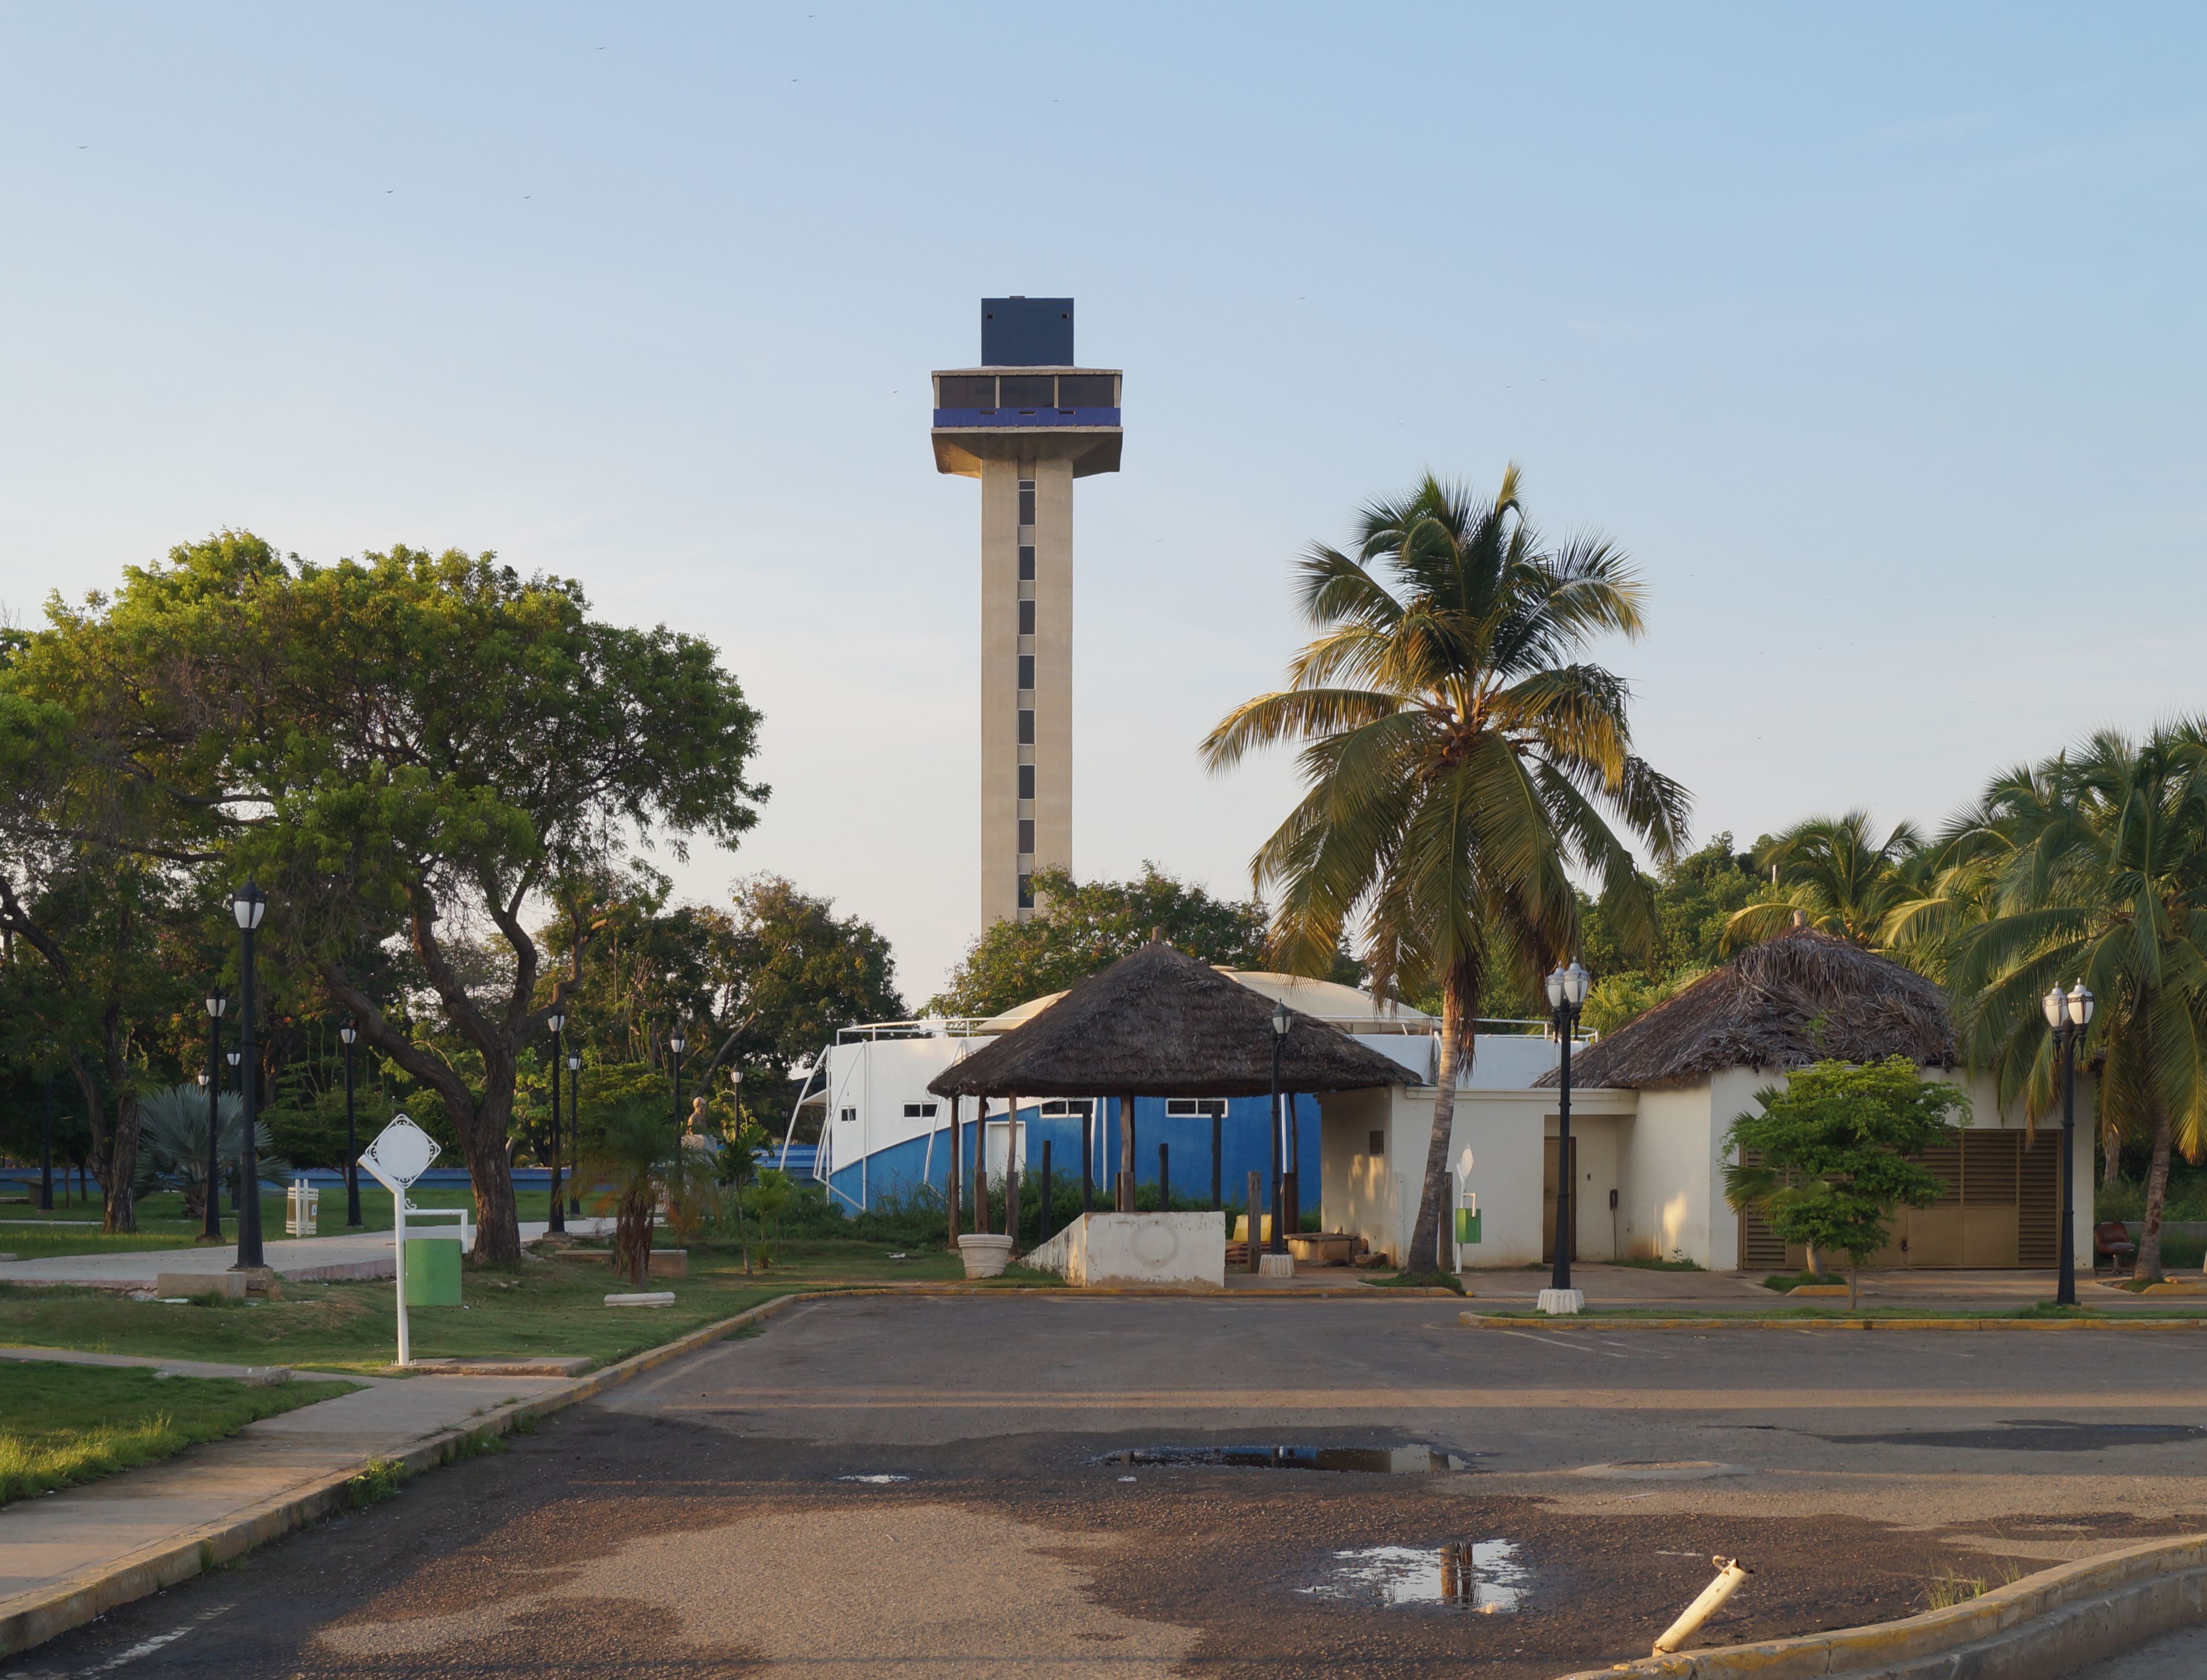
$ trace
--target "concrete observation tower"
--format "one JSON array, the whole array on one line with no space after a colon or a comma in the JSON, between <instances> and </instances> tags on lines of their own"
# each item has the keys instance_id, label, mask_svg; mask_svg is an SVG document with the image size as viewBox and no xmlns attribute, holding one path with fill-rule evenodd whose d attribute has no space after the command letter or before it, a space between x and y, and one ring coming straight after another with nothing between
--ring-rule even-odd
<instances>
[{"instance_id":1,"label":"concrete observation tower","mask_svg":"<svg viewBox=\"0 0 2207 1680\"><path fill-rule=\"evenodd\" d=\"M937 470L981 481L981 924L1032 916L1034 870L1072 865L1072 679L1073 480L1119 469L1121 451L1121 372L1075 365L1073 299L1018 297L982 300L980 366L935 372L931 439Z\"/></svg>"}]
</instances>

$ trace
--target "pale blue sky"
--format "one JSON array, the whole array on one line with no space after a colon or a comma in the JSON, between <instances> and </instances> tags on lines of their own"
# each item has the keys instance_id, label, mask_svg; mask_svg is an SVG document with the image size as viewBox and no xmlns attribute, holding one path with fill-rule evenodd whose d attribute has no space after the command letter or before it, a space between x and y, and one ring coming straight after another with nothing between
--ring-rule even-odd
<instances>
[{"instance_id":1,"label":"pale blue sky","mask_svg":"<svg viewBox=\"0 0 2207 1680\"><path fill-rule=\"evenodd\" d=\"M924 374L973 358L983 294L1074 295L1083 361L1127 369L1125 470L1077 491L1076 869L1118 876L1146 857L1231 892L1293 786L1284 763L1206 780L1193 747L1227 707L1272 682L1301 632L1285 607L1290 557L1427 466L1489 487L1513 457L1545 525L1604 527L1638 557L1651 586L1651 636L1606 655L1635 681L1643 750L1696 791L1698 831L1756 832L1849 804L1935 822L1998 768L2084 731L2207 705L2196 667L2203 599L2202 199L2207 17L2195 7L1852 6L873 7L797 0L757 7L31 5L0 9L0 596L19 621L177 542L232 524L320 559L398 541L476 548L582 579L603 614L709 636L766 714L766 818L738 857L698 853L679 879L707 897L743 869L779 869L888 930L917 1001L975 931L978 493L931 469Z\"/></svg>"}]
</instances>

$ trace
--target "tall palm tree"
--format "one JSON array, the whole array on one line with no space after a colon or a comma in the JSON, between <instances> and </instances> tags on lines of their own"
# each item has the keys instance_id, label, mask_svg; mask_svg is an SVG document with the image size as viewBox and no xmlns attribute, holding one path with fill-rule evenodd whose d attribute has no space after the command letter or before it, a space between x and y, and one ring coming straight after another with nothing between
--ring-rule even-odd
<instances>
[{"instance_id":1,"label":"tall palm tree","mask_svg":"<svg viewBox=\"0 0 2207 1680\"><path fill-rule=\"evenodd\" d=\"M1875 840L1868 812L1858 809L1838 816L1808 818L1757 848L1754 857L1761 870L1773 873L1781 895L1745 906L1728 918L1724 943L1731 950L1773 936L1794 923L1797 909L1809 924L1867 949L1882 946L1887 924L1896 908L1921 896L1926 852L1923 837L1914 825L1903 821L1881 842Z\"/></svg>"},{"instance_id":2,"label":"tall palm tree","mask_svg":"<svg viewBox=\"0 0 2207 1680\"><path fill-rule=\"evenodd\" d=\"M1375 992L1440 990L1442 1023L1433 1127L1407 1265L1422 1270L1437 1248L1457 1070L1468 1067L1491 948L1537 990L1540 973L1573 952L1577 925L1572 871L1592 873L1626 936L1653 943L1653 906L1631 853L1604 818L1606 810L1665 862L1683 850L1688 802L1684 791L1630 752L1624 680L1574 657L1593 637L1641 634L1641 585L1620 550L1591 533L1548 548L1522 512L1514 463L1491 503L1429 475L1406 496L1364 509L1355 554L1314 544L1298 561L1298 603L1319 634L1289 665L1290 687L1253 698L1229 713L1202 744L1207 767L1222 772L1259 747L1299 741L1306 794L1252 860L1257 890L1278 888L1271 930L1276 961L1294 972L1328 972L1345 927L1361 918L1363 953Z\"/></svg>"},{"instance_id":3,"label":"tall palm tree","mask_svg":"<svg viewBox=\"0 0 2207 1680\"><path fill-rule=\"evenodd\" d=\"M2138 1265L2141 1276L2159 1277L2162 1215L2174 1147L2195 1158L2207 1145L2207 721L2187 720L2159 727L2140 743L2109 731L2094 736L2076 752L1996 778L1982 803L1986 820L2013 849L1998 877L1996 913L1962 939L1952 977L1972 1060L1995 1068L2001 1100L2020 1093L2034 1114L2052 1101L2054 1048L2037 1001L2051 986L2081 981L2100 1001L2084 1049L2104 1054L2099 1097L2110 1121L2148 1133L2153 1144Z\"/></svg>"}]
</instances>

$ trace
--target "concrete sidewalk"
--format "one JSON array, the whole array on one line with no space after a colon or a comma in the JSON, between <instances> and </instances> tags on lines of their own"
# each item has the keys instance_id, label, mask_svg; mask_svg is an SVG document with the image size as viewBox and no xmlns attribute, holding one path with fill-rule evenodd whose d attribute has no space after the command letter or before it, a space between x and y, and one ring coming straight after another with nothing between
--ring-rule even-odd
<instances>
[{"instance_id":1,"label":"concrete sidewalk","mask_svg":"<svg viewBox=\"0 0 2207 1680\"><path fill-rule=\"evenodd\" d=\"M253 1423L235 1437L193 1447L161 1463L0 1509L0 1654L21 1648L65 1627L163 1583L164 1563L200 1550L192 1564L202 1568L295 1525L285 1508L302 1495L356 1472L369 1457L400 1459L433 1438L475 1427L493 1409L577 1385L564 1378L500 1376L345 1379L364 1383L362 1389ZM190 1375L243 1376L245 1367L64 1353L55 1357L72 1362L151 1365ZM8 1356L28 1360L40 1355L19 1348Z\"/></svg>"},{"instance_id":2,"label":"concrete sidewalk","mask_svg":"<svg viewBox=\"0 0 2207 1680\"><path fill-rule=\"evenodd\" d=\"M1759 1313L1803 1306L1846 1308L1847 1297L1792 1297L1762 1287L1762 1272L1660 1271L1644 1268L1574 1262L1571 1282L1583 1292L1589 1308L1690 1309L1697 1315L1729 1312ZM1963 1312L2017 1309L2054 1299L2057 1282L2052 1270L1909 1270L1864 1271L1861 1283L1861 1307L1949 1308ZM1473 1299L1493 1309L1516 1310L1533 1307L1551 1278L1548 1269L1471 1271L1461 1275ZM2115 1288L2080 1271L2077 1285L2080 1305L2107 1312L2138 1311L2155 1316L2207 1306L2207 1291L2193 1300L2181 1295L2143 1295ZM2181 1274L2186 1282L2198 1282L2198 1274Z\"/></svg>"},{"instance_id":3,"label":"concrete sidewalk","mask_svg":"<svg viewBox=\"0 0 2207 1680\"><path fill-rule=\"evenodd\" d=\"M0 1282L84 1284L110 1288L153 1288L159 1273L209 1275L229 1270L236 1259L234 1244L171 1249L105 1253L0 1263ZM296 1281L390 1278L396 1275L395 1240L391 1231L264 1241L264 1259L281 1276ZM566 1229L577 1236L602 1236L613 1228L610 1218L571 1217ZM518 1227L523 1243L541 1239L549 1229L546 1223L528 1222ZM423 1227L425 1235L451 1233L448 1223Z\"/></svg>"}]
</instances>

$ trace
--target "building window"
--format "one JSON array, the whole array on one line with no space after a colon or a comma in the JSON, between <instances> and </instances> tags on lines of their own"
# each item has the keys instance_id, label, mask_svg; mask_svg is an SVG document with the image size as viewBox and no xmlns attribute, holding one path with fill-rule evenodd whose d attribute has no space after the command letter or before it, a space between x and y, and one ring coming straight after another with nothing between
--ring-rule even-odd
<instances>
[{"instance_id":1,"label":"building window","mask_svg":"<svg viewBox=\"0 0 2207 1680\"><path fill-rule=\"evenodd\" d=\"M1017 744L1022 745L1032 745L1035 743L1034 725L1034 712L1031 709L1020 709L1018 713L1018 729Z\"/></svg>"},{"instance_id":2,"label":"building window","mask_svg":"<svg viewBox=\"0 0 2207 1680\"><path fill-rule=\"evenodd\" d=\"M1017 850L1020 854L1031 856L1034 852L1034 834L1035 824L1033 819L1017 819L1018 838Z\"/></svg>"},{"instance_id":3,"label":"building window","mask_svg":"<svg viewBox=\"0 0 2207 1680\"><path fill-rule=\"evenodd\" d=\"M1385 1133L1380 1130L1373 1130L1369 1133L1369 1154L1375 1157L1383 1156L1385 1152Z\"/></svg>"},{"instance_id":4,"label":"building window","mask_svg":"<svg viewBox=\"0 0 2207 1680\"><path fill-rule=\"evenodd\" d=\"M1225 1099L1168 1099L1166 1111L1169 1117L1190 1117L1223 1116L1227 1111Z\"/></svg>"},{"instance_id":5,"label":"building window","mask_svg":"<svg viewBox=\"0 0 2207 1680\"><path fill-rule=\"evenodd\" d=\"M1067 1117L1086 1118L1093 1114L1093 1104L1091 1099L1070 1099L1048 1102L1041 1105L1040 1113L1044 1117Z\"/></svg>"},{"instance_id":6,"label":"building window","mask_svg":"<svg viewBox=\"0 0 2207 1680\"><path fill-rule=\"evenodd\" d=\"M993 376L944 376L938 382L938 406L946 409L972 409L991 410L996 407L996 382Z\"/></svg>"},{"instance_id":7,"label":"building window","mask_svg":"<svg viewBox=\"0 0 2207 1680\"><path fill-rule=\"evenodd\" d=\"M1057 383L1057 404L1062 409L1117 407L1115 376L1109 374L1060 375Z\"/></svg>"},{"instance_id":8,"label":"building window","mask_svg":"<svg viewBox=\"0 0 2207 1680\"><path fill-rule=\"evenodd\" d=\"M1022 764L1018 767L1018 798L1022 800L1032 800L1035 797L1035 766L1032 764Z\"/></svg>"},{"instance_id":9,"label":"building window","mask_svg":"<svg viewBox=\"0 0 2207 1680\"><path fill-rule=\"evenodd\" d=\"M1018 878L1017 908L1029 909L1033 906L1032 876L1022 874Z\"/></svg>"},{"instance_id":10,"label":"building window","mask_svg":"<svg viewBox=\"0 0 2207 1680\"><path fill-rule=\"evenodd\" d=\"M1019 549L1019 581L1031 583L1036 580L1036 548L1031 545L1021 545Z\"/></svg>"},{"instance_id":11,"label":"building window","mask_svg":"<svg viewBox=\"0 0 2207 1680\"><path fill-rule=\"evenodd\" d=\"M853 1107L846 1107L840 1111L839 1119L841 1123L852 1123L858 1119L858 1109Z\"/></svg>"},{"instance_id":12,"label":"building window","mask_svg":"<svg viewBox=\"0 0 2207 1680\"><path fill-rule=\"evenodd\" d=\"M1036 523L1036 505L1035 481L1031 480L1018 481L1019 506L1018 524L1023 527L1032 527Z\"/></svg>"},{"instance_id":13,"label":"building window","mask_svg":"<svg viewBox=\"0 0 2207 1680\"><path fill-rule=\"evenodd\" d=\"M1018 688L1024 690L1032 690L1035 686L1035 656L1031 655L1018 655Z\"/></svg>"},{"instance_id":14,"label":"building window","mask_svg":"<svg viewBox=\"0 0 2207 1680\"><path fill-rule=\"evenodd\" d=\"M1003 375L1001 380L1001 404L1005 407L1033 410L1055 406L1055 377L1050 374ZM1023 523L1032 523L1030 516L1023 518Z\"/></svg>"},{"instance_id":15,"label":"building window","mask_svg":"<svg viewBox=\"0 0 2207 1680\"><path fill-rule=\"evenodd\" d=\"M934 1118L937 1112L937 1105L933 1103L907 1103L903 1105L903 1117L909 1119Z\"/></svg>"},{"instance_id":16,"label":"building window","mask_svg":"<svg viewBox=\"0 0 2207 1680\"><path fill-rule=\"evenodd\" d=\"M1031 636L1036 634L1036 602L1032 599L1023 599L1018 604L1019 623L1018 633L1023 636Z\"/></svg>"}]
</instances>

